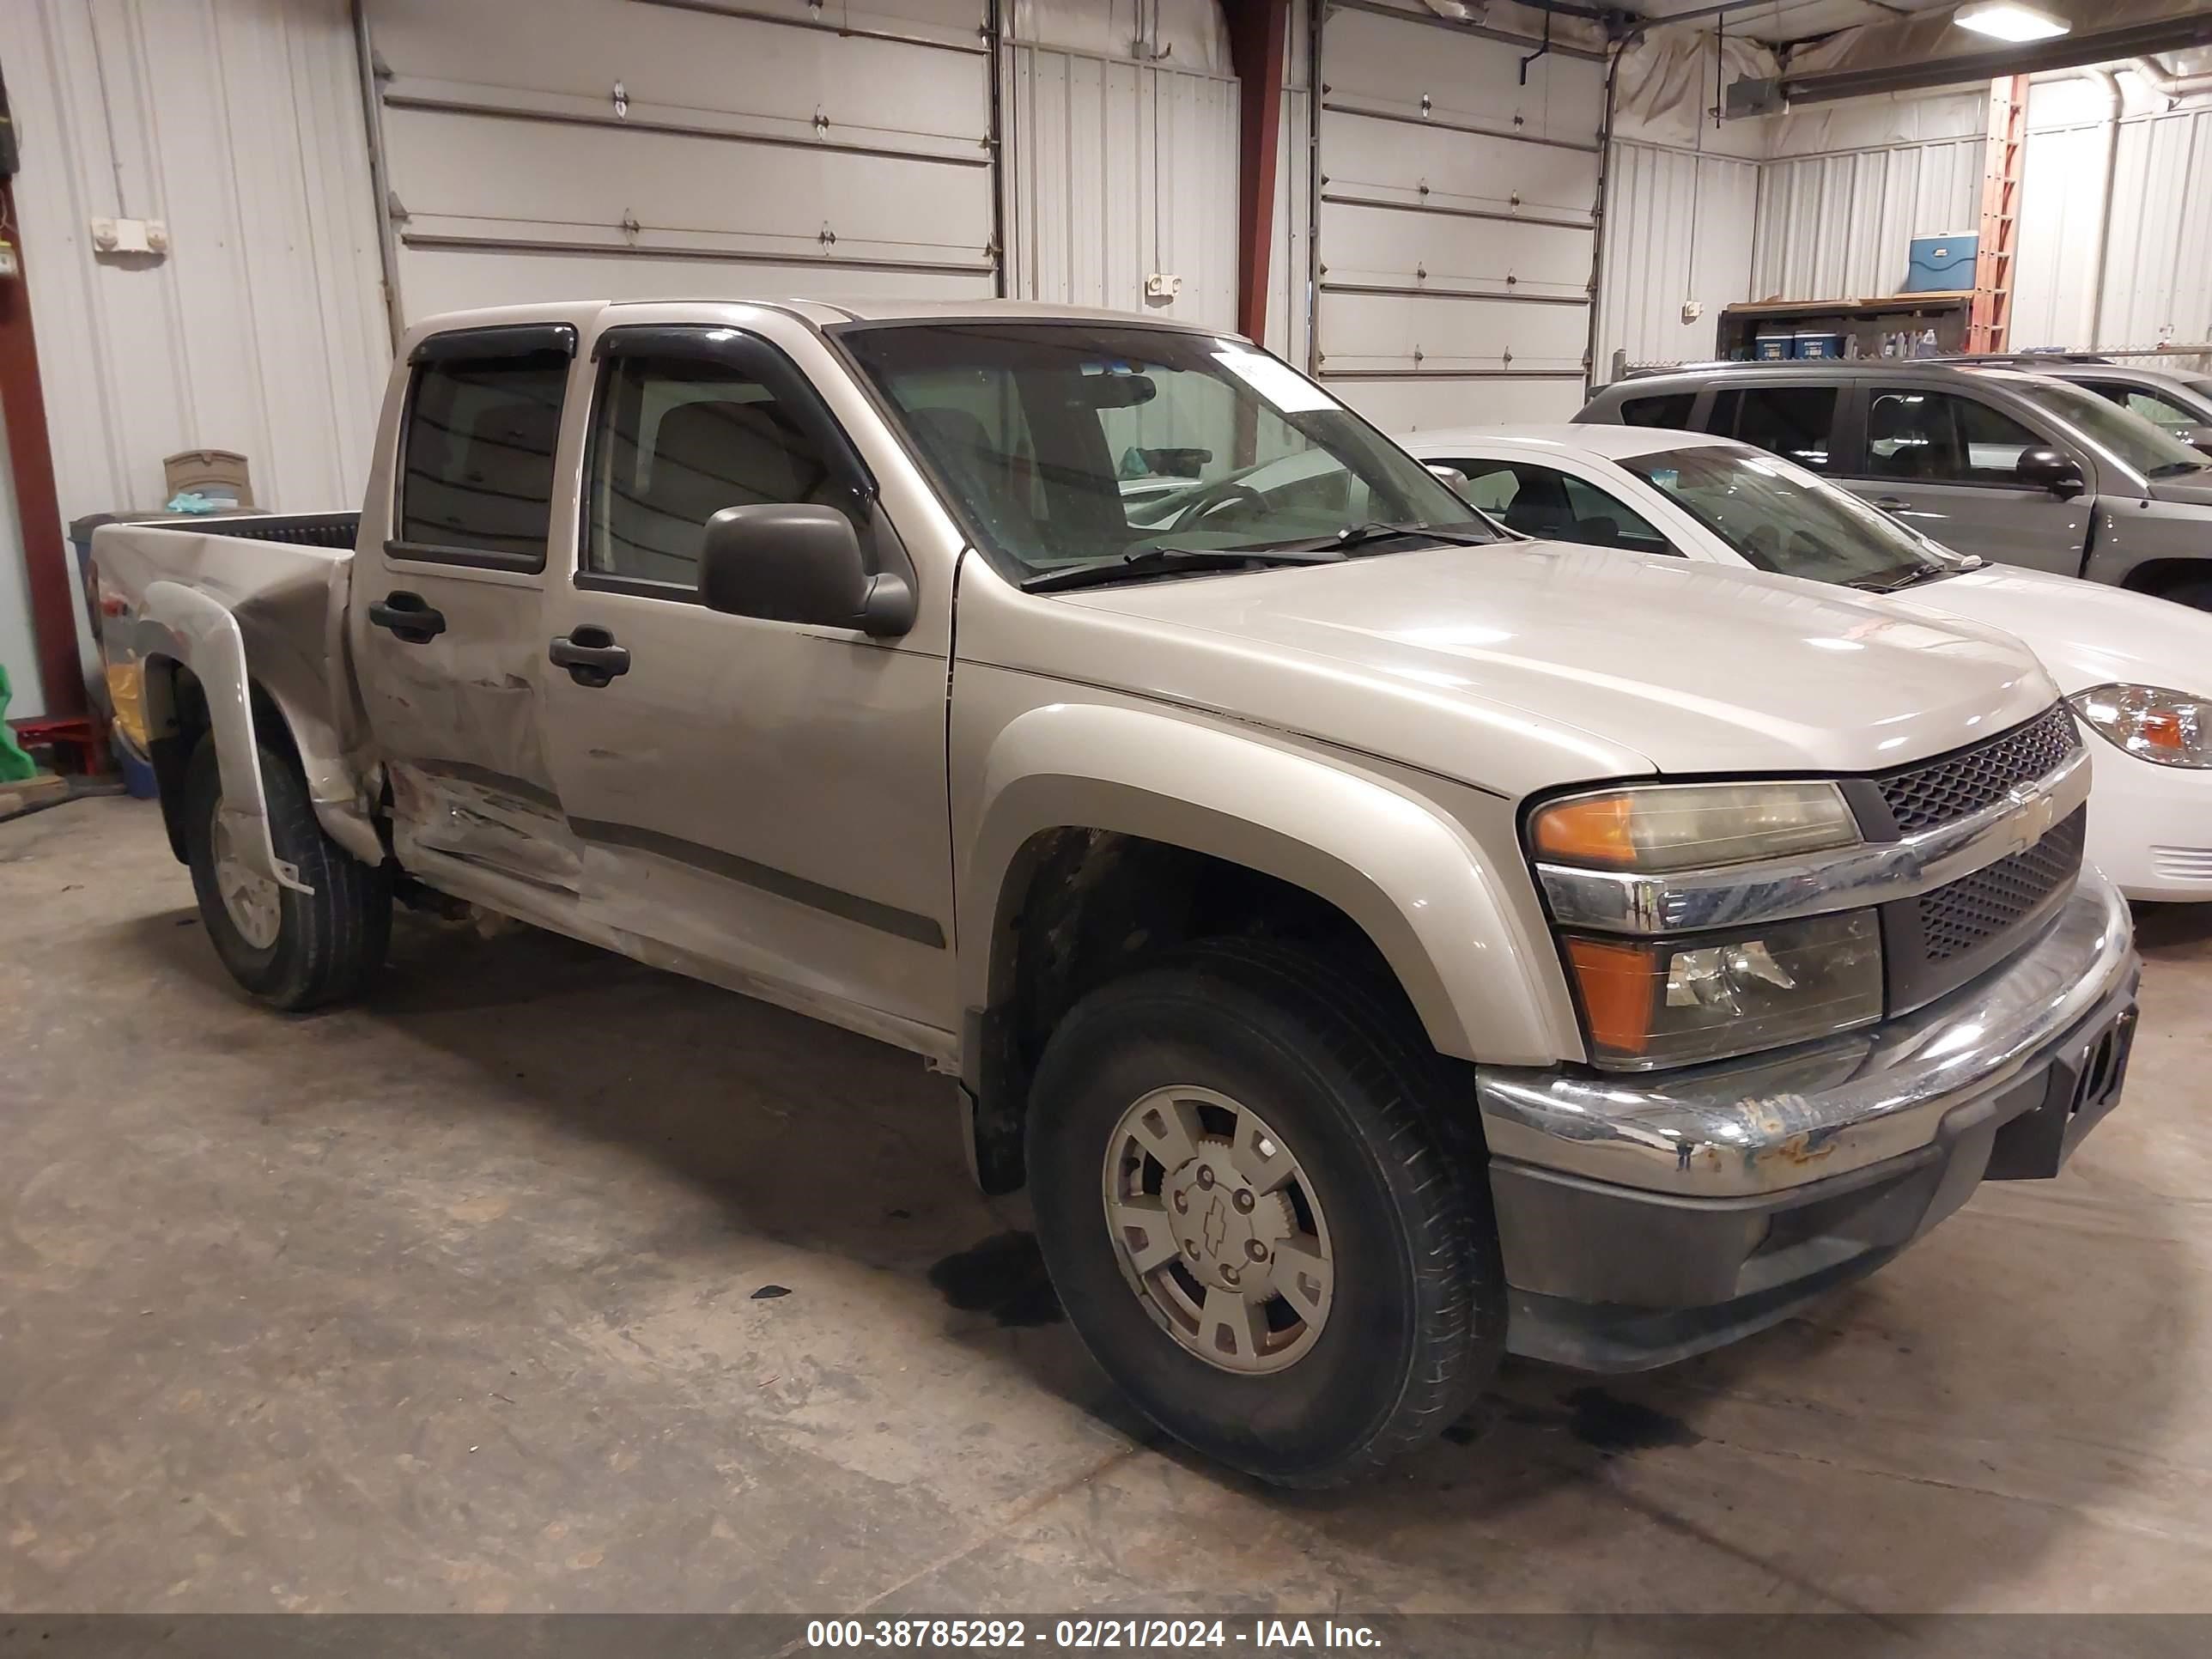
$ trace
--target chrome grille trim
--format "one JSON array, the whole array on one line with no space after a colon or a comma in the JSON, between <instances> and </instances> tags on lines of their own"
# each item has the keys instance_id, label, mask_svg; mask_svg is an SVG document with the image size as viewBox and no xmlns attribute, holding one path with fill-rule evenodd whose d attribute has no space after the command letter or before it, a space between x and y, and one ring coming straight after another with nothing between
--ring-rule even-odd
<instances>
[{"instance_id":1,"label":"chrome grille trim","mask_svg":"<svg viewBox=\"0 0 2212 1659\"><path fill-rule=\"evenodd\" d=\"M1894 842L1874 842L1804 858L1662 874L1601 871L1546 863L1534 866L1556 923L1565 928L1623 934L1660 934L1759 924L1918 897L2025 850L2081 805L2090 792L2089 757L2077 742L2052 771L2019 785L1978 811Z\"/></svg>"}]
</instances>

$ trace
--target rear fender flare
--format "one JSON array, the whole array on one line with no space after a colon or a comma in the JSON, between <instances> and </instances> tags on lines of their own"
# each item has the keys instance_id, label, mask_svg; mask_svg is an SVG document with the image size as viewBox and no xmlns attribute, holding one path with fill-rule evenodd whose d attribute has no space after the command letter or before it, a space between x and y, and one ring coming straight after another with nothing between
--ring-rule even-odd
<instances>
[{"instance_id":1,"label":"rear fender flare","mask_svg":"<svg viewBox=\"0 0 2212 1659\"><path fill-rule=\"evenodd\" d=\"M276 857L270 833L245 646L236 619L218 599L177 582L160 580L147 586L131 629L134 654L141 659L167 657L191 671L205 696L222 787L222 813L246 862L254 872L298 892L313 893L294 865Z\"/></svg>"}]
</instances>

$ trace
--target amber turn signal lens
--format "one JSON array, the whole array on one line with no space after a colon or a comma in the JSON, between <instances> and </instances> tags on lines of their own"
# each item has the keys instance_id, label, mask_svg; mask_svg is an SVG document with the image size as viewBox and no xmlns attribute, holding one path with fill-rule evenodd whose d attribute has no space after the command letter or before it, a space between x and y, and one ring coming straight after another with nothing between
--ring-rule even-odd
<instances>
[{"instance_id":1,"label":"amber turn signal lens","mask_svg":"<svg viewBox=\"0 0 2212 1659\"><path fill-rule=\"evenodd\" d=\"M1626 794L1618 793L1565 801L1541 811L1533 821L1533 838L1537 855L1551 861L1610 868L1631 868L1638 860L1638 849L1632 836L1633 803Z\"/></svg>"},{"instance_id":2,"label":"amber turn signal lens","mask_svg":"<svg viewBox=\"0 0 2212 1659\"><path fill-rule=\"evenodd\" d=\"M1657 973L1659 945L1570 938L1565 943L1577 980L1589 1037L1598 1048L1615 1055L1640 1055L1648 1048L1652 1033L1655 995L1664 977Z\"/></svg>"}]
</instances>

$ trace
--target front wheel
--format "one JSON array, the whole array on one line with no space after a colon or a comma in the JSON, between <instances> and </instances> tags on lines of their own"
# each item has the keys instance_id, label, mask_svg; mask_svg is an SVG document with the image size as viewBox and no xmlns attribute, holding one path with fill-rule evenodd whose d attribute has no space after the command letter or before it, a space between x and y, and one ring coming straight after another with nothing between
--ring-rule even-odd
<instances>
[{"instance_id":1,"label":"front wheel","mask_svg":"<svg viewBox=\"0 0 2212 1659\"><path fill-rule=\"evenodd\" d=\"M388 872L362 862L325 835L314 815L304 775L293 757L264 744L257 751L276 857L295 866L310 893L284 887L246 867L240 839L222 813L222 778L212 735L203 738L191 757L186 780L186 842L188 860L203 925L222 962L240 985L260 1000L288 1012L301 1012L356 995L366 988L385 960L390 931L392 894Z\"/></svg>"},{"instance_id":2,"label":"front wheel","mask_svg":"<svg viewBox=\"0 0 2212 1659\"><path fill-rule=\"evenodd\" d=\"M1096 1358L1152 1419L1204 1454L1276 1484L1320 1487L1359 1477L1440 1430L1470 1403L1502 1352L1505 1302L1487 1195L1469 1153L1448 1152L1436 1127L1445 1085L1437 1059L1403 1006L1300 951L1224 940L1099 988L1077 1005L1048 1042L1031 1097L1029 1164L1041 1249L1070 1319Z\"/></svg>"}]
</instances>

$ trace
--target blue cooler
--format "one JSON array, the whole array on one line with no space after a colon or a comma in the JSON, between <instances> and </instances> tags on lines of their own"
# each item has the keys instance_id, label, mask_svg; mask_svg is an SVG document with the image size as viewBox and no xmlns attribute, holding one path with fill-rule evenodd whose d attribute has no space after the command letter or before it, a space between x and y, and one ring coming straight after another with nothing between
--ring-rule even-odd
<instances>
[{"instance_id":1,"label":"blue cooler","mask_svg":"<svg viewBox=\"0 0 2212 1659\"><path fill-rule=\"evenodd\" d=\"M1756 336L1753 342L1753 355L1756 361L1782 361L1790 359L1795 354L1795 337L1788 333L1762 333Z\"/></svg>"},{"instance_id":2,"label":"blue cooler","mask_svg":"<svg viewBox=\"0 0 2212 1659\"><path fill-rule=\"evenodd\" d=\"M1963 291L1972 289L1978 240L1978 232L1948 235L1915 238L1911 240L1908 271L1901 293Z\"/></svg>"},{"instance_id":3,"label":"blue cooler","mask_svg":"<svg viewBox=\"0 0 2212 1659\"><path fill-rule=\"evenodd\" d=\"M1814 359L1831 360L1839 358L1843 353L1843 336L1839 333L1826 331L1800 331L1794 337L1795 356L1800 359Z\"/></svg>"}]
</instances>

